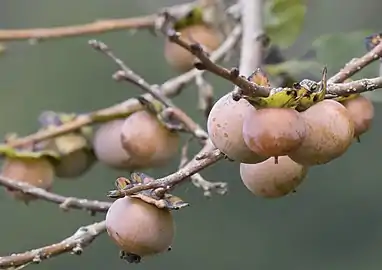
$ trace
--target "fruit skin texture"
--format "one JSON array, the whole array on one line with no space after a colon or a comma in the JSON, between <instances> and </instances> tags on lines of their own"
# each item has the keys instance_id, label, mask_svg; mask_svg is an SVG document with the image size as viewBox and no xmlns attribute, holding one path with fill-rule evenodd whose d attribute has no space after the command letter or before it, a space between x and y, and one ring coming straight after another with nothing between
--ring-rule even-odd
<instances>
[{"instance_id":1,"label":"fruit skin texture","mask_svg":"<svg viewBox=\"0 0 382 270\"><path fill-rule=\"evenodd\" d=\"M50 190L52 186L53 182L54 172L54 168L48 159L44 158L15 158L7 157L4 161L2 168L1 174L2 176L30 184L37 187L42 188L46 190ZM19 191L15 191L8 189L7 190L11 196L26 203L36 199L34 196L25 194Z\"/></svg>"},{"instance_id":2,"label":"fruit skin texture","mask_svg":"<svg viewBox=\"0 0 382 270\"><path fill-rule=\"evenodd\" d=\"M230 92L217 101L213 106L208 117L207 124L207 128L210 139L215 146L217 148L225 154L231 159L239 162L251 164L261 162L267 159L269 157L261 157L249 149L244 142L242 132L244 117L246 113L254 107L244 99L240 99L239 101L234 101Z\"/></svg>"},{"instance_id":3,"label":"fruit skin texture","mask_svg":"<svg viewBox=\"0 0 382 270\"><path fill-rule=\"evenodd\" d=\"M296 187L301 184L301 183L306 176L308 171L308 168L291 160L288 156L280 156L279 159L278 164L275 164L272 157L261 163L255 164L240 164L240 176L245 186L256 196L268 198L276 198L284 196L295 190Z\"/></svg>"},{"instance_id":4,"label":"fruit skin texture","mask_svg":"<svg viewBox=\"0 0 382 270\"><path fill-rule=\"evenodd\" d=\"M288 156L293 160L303 165L316 165L325 164L339 157L344 154L351 144L354 136L354 124L346 108L338 102L333 100L324 100L314 105L305 111L301 113L305 120L307 129L307 134L301 146L295 151Z\"/></svg>"},{"instance_id":5,"label":"fruit skin texture","mask_svg":"<svg viewBox=\"0 0 382 270\"><path fill-rule=\"evenodd\" d=\"M160 253L167 251L171 245L174 237L175 228L172 215L168 210L160 209L137 198L124 197L116 200L109 209L106 216L106 227L109 235L119 248L128 253L143 257Z\"/></svg>"},{"instance_id":6,"label":"fruit skin texture","mask_svg":"<svg viewBox=\"0 0 382 270\"><path fill-rule=\"evenodd\" d=\"M124 119L119 119L117 120L113 120L101 125L96 131L94 135L93 142L93 146L94 152L98 160L103 163L113 168L118 169L130 169L131 158L127 152L122 148L122 143L120 138L121 134L121 128L124 122Z\"/></svg>"},{"instance_id":7,"label":"fruit skin texture","mask_svg":"<svg viewBox=\"0 0 382 270\"><path fill-rule=\"evenodd\" d=\"M363 96L360 96L353 99L347 100L342 102L342 103L348 111L354 123L354 136L357 137L361 135L370 129L372 122L373 117L374 119L374 108L373 104L370 100Z\"/></svg>"},{"instance_id":8,"label":"fruit skin texture","mask_svg":"<svg viewBox=\"0 0 382 270\"><path fill-rule=\"evenodd\" d=\"M169 162L178 152L180 141L180 137L178 133L169 131L159 122L155 116L143 110L134 113L125 120L121 128L121 134L120 138L122 143L122 147L130 157L130 166L136 169L150 168L162 166Z\"/></svg>"},{"instance_id":9,"label":"fruit skin texture","mask_svg":"<svg viewBox=\"0 0 382 270\"><path fill-rule=\"evenodd\" d=\"M72 179L80 176L88 170L94 163L95 159L90 151L84 149L80 149L68 155L63 156L59 163L55 167L55 173L57 177L68 179Z\"/></svg>"},{"instance_id":10,"label":"fruit skin texture","mask_svg":"<svg viewBox=\"0 0 382 270\"><path fill-rule=\"evenodd\" d=\"M178 31L181 33L183 39L188 42L195 43L195 42L200 43L207 52L211 52L217 49L222 42L222 38L219 32L213 28L207 26L203 24L198 24L194 25L188 26ZM172 68L182 73L188 71L194 67L194 62L195 56L194 56L186 50L178 45L166 39L164 47L164 55L167 62Z\"/></svg>"},{"instance_id":11,"label":"fruit skin texture","mask_svg":"<svg viewBox=\"0 0 382 270\"><path fill-rule=\"evenodd\" d=\"M265 157L275 156L276 157L286 155L295 150L302 144L306 134L306 128L304 120L296 110L287 108L266 108L255 110L257 109L251 108L244 117L243 128L243 139L249 149L258 154Z\"/></svg>"}]
</instances>

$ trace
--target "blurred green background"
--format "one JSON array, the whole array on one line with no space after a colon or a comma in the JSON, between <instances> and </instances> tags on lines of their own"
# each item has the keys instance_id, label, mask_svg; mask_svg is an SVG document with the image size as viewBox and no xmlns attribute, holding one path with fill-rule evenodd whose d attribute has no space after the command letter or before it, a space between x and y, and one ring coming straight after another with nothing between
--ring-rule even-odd
<instances>
[{"instance_id":1,"label":"blurred green background","mask_svg":"<svg viewBox=\"0 0 382 270\"><path fill-rule=\"evenodd\" d=\"M308 177L295 194L281 199L270 200L253 197L241 183L237 164L224 161L206 170L203 174L209 180L225 181L229 182L229 194L223 197L215 196L210 200L203 197L202 192L188 183L178 188L177 194L190 203L191 207L175 213L177 235L171 252L145 260L141 265L129 265L118 258L118 248L103 234L80 256L66 254L30 267L30 269L120 269L124 268L147 269L203 269L230 270L234 268L268 270L284 269L299 270L344 269L348 270L359 269L378 270L382 268L382 216L381 205L382 175L380 154L382 130L378 124L382 119L382 105L375 103L376 115L373 130L363 136L361 144L354 144L343 157L327 165L311 169ZM42 110L51 109L59 111L85 112L111 105L141 93L136 87L117 83L110 78L116 69L115 65L102 55L93 51L87 44L88 39L97 38L107 43L129 65L152 83L160 83L175 75L163 61L163 39L156 38L146 31L139 32L133 36L127 31L100 35L52 40L32 46L25 42L14 42L6 44L8 52L0 57L0 134L14 131L24 135L33 132L37 126L36 118ZM129 1L73 0L62 1L36 0L0 0L0 28L30 28L84 23L98 19L126 17L152 13L162 6L181 2L173 0L133 0ZM36 202L26 206L11 199L2 191L0 197L1 228L0 255L6 255L58 241L73 233L78 227L103 219L104 213L92 217L84 212L73 210L65 214L55 205L44 202ZM314 40L324 34L341 34L352 31L380 32L382 25L381 18L382 2L375 0L313 0L309 1L302 34L287 52L287 57L294 57L302 54L311 47ZM105 193L113 188L114 180L124 174L97 164L87 175L75 180L57 180L53 191L65 195L107 200ZM320 53L332 74L348 60L364 53L363 34L357 39L330 38L330 49ZM190 86L175 101L200 123L205 124L202 114L195 109L197 98L195 86ZM207 77L215 87L216 97L231 90L231 85L209 74ZM177 169L178 159L165 168L145 171L159 178ZM359 76L376 76L379 70L376 63ZM193 153L198 150L194 144Z\"/></svg>"}]
</instances>

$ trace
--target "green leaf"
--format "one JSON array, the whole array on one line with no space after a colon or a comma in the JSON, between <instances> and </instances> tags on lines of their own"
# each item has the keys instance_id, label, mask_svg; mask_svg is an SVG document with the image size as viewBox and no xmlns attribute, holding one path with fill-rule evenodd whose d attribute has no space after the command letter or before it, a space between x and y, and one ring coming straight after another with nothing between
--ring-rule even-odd
<instances>
[{"instance_id":1,"label":"green leaf","mask_svg":"<svg viewBox=\"0 0 382 270\"><path fill-rule=\"evenodd\" d=\"M365 37L366 37L374 32L366 29L362 31L358 31L346 33L330 34L321 36L313 42L312 46L316 53L317 61L324 65L328 66L330 76L337 72L347 63L353 58L357 58L363 55L367 52L364 41ZM363 77L374 77L378 75L378 63L375 63L365 68L354 76L353 79L359 79Z\"/></svg>"},{"instance_id":2,"label":"green leaf","mask_svg":"<svg viewBox=\"0 0 382 270\"><path fill-rule=\"evenodd\" d=\"M306 11L305 1L301 0L270 0L265 3L265 23L266 31L273 43L277 45L281 48L286 48L293 44L299 35L301 31Z\"/></svg>"},{"instance_id":3,"label":"green leaf","mask_svg":"<svg viewBox=\"0 0 382 270\"><path fill-rule=\"evenodd\" d=\"M320 74L322 70L323 66L319 63L315 61L311 60L290 60L277 64L273 64L267 65L266 64L265 69L268 74L272 76L278 76L283 73L286 73L293 77L300 77L301 74L307 72L307 71L314 74Z\"/></svg>"}]
</instances>

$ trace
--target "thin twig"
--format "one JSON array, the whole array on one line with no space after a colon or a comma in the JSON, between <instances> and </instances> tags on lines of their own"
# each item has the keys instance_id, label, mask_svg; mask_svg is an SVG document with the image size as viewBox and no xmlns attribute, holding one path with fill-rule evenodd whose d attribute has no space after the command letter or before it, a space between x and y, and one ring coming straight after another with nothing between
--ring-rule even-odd
<instances>
[{"instance_id":1,"label":"thin twig","mask_svg":"<svg viewBox=\"0 0 382 270\"><path fill-rule=\"evenodd\" d=\"M382 56L382 43L378 44L378 45L361 57L352 59L352 60L345 65L341 70L329 79L328 80L328 84L335 83L339 83L343 82L348 78L349 78L356 73L371 63L381 58ZM330 88L329 93L333 94L337 94L333 88L334 92Z\"/></svg>"},{"instance_id":2,"label":"thin twig","mask_svg":"<svg viewBox=\"0 0 382 270\"><path fill-rule=\"evenodd\" d=\"M109 19L98 20L94 22L80 25L63 26L59 27L45 28L19 29L0 29L0 41L29 40L35 40L39 41L44 40L58 38L99 34L114 31L132 29L153 29L158 18L157 14L152 14L131 18ZM193 7L194 3L187 3L168 7L166 7L160 10L165 10L175 16L178 14L183 15Z\"/></svg>"},{"instance_id":3,"label":"thin twig","mask_svg":"<svg viewBox=\"0 0 382 270\"><path fill-rule=\"evenodd\" d=\"M175 172L169 175L162 178L157 179L145 184L135 186L129 189L123 190L123 194L126 196L145 190L152 189L160 188L164 188L167 190L171 188L185 180L189 177L222 159L225 155L215 148L208 139L206 144L200 152L189 162L182 168ZM202 160L201 158L195 158L199 156L203 156Z\"/></svg>"},{"instance_id":4,"label":"thin twig","mask_svg":"<svg viewBox=\"0 0 382 270\"><path fill-rule=\"evenodd\" d=\"M88 42L93 48L105 54L111 58L121 69L121 70L115 78L119 79L123 79L139 87L146 92L150 94L162 103L167 107L166 113L173 116L185 126L186 131L190 132L198 139L199 139L203 144L208 137L208 133L202 129L199 125L182 110L178 107L173 104L173 102L157 89L157 87L150 84L144 79L127 66L122 60L115 56L111 49L104 43L96 40L92 40Z\"/></svg>"},{"instance_id":5,"label":"thin twig","mask_svg":"<svg viewBox=\"0 0 382 270\"><path fill-rule=\"evenodd\" d=\"M39 41L47 39L59 38L88 35L121 30L132 29L152 28L155 22L156 15L145 16L119 19L110 19L100 20L87 24L58 27L46 28L24 29L20 29L0 30L0 41L26 40L31 39L35 39Z\"/></svg>"},{"instance_id":6,"label":"thin twig","mask_svg":"<svg viewBox=\"0 0 382 270\"><path fill-rule=\"evenodd\" d=\"M54 203L59 204L61 208L66 209L70 208L75 209L87 210L93 212L107 212L112 203L101 201L95 200L91 200L82 198L66 197L58 194L52 193L40 188L31 185L27 183L4 177L0 175L0 185L15 190L20 191L26 194L32 195L42 200Z\"/></svg>"},{"instance_id":7,"label":"thin twig","mask_svg":"<svg viewBox=\"0 0 382 270\"><path fill-rule=\"evenodd\" d=\"M375 77L377 78L366 79L362 79L346 83L331 84L328 88L329 90L330 88L330 93L335 93L335 95L340 96L345 96L351 94L364 92L382 88L382 77Z\"/></svg>"},{"instance_id":8,"label":"thin twig","mask_svg":"<svg viewBox=\"0 0 382 270\"><path fill-rule=\"evenodd\" d=\"M99 122L107 121L119 118L123 118L137 111L142 109L142 106L138 100L134 98L125 101L119 104L87 114L81 115L71 121L53 129L40 131L22 138L15 139L8 143L9 146L16 147L35 143L77 130L84 126L93 124ZM170 79L162 84L160 87L161 92L168 97L173 97L179 94L179 89L186 84L191 82L201 71L194 69L177 77ZM217 50L213 52L211 57L212 61L216 61L222 58L236 43L241 33L241 27L237 26ZM149 94L144 94L143 97L150 101L152 100L152 96Z\"/></svg>"},{"instance_id":9,"label":"thin twig","mask_svg":"<svg viewBox=\"0 0 382 270\"><path fill-rule=\"evenodd\" d=\"M222 195L226 194L228 190L228 184L224 182L213 182L207 181L200 173L196 173L190 176L191 180L192 183L195 187L200 188L204 191L204 196L209 197L211 197L212 193L213 192L218 193L216 194ZM188 149L189 143L189 139L182 148L181 155L181 159L179 167L180 170L182 168L187 164L188 160Z\"/></svg>"},{"instance_id":10,"label":"thin twig","mask_svg":"<svg viewBox=\"0 0 382 270\"><path fill-rule=\"evenodd\" d=\"M259 97L268 96L271 89L273 88L260 86L247 80L245 76L240 75L239 69L235 68L229 70L221 66L210 61L208 55L199 44L188 43L187 41L183 40L180 34L173 29L165 29L166 32L170 40L187 50L198 58L201 62L196 64L197 68L208 71L231 82L241 89L244 94ZM348 83L343 86L332 83L328 85L328 90L329 96L337 95L337 91L341 94L347 95L350 93L370 91L371 90L382 88L378 77L374 79L366 79L355 81ZM348 64L342 71L343 75L335 75L334 79L331 78L331 81L337 80L336 77L346 78L362 68L368 63L368 64L380 58L382 54L382 44L378 44L372 51L367 53L356 61L353 62L359 64L357 65ZM354 90L345 91L345 86ZM359 63L363 63L361 67Z\"/></svg>"},{"instance_id":11,"label":"thin twig","mask_svg":"<svg viewBox=\"0 0 382 270\"><path fill-rule=\"evenodd\" d=\"M79 228L73 235L65 239L58 243L53 244L21 253L14 254L4 257L0 257L0 269L5 269L22 266L31 263L37 264L44 260L49 259L58 255L65 253L71 252L74 254L78 255L82 254L84 248L91 244L95 238L106 231L105 221L101 221L84 227Z\"/></svg>"}]
</instances>

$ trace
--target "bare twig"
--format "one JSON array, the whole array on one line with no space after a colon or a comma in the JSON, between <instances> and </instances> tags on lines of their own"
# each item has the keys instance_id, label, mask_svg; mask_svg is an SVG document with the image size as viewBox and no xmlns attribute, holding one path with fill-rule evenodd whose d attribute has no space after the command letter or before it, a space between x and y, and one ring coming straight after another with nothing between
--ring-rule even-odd
<instances>
[{"instance_id":1,"label":"bare twig","mask_svg":"<svg viewBox=\"0 0 382 270\"><path fill-rule=\"evenodd\" d=\"M349 78L356 73L371 63L381 58L382 56L382 43L380 43L371 50L361 57L352 59L352 60L345 65L338 73L331 77L328 81L329 84L334 83L339 83L343 82L348 78ZM338 93L334 93L330 88L329 93L333 94L337 94Z\"/></svg>"},{"instance_id":2,"label":"bare twig","mask_svg":"<svg viewBox=\"0 0 382 270\"><path fill-rule=\"evenodd\" d=\"M330 89L330 93L335 93L336 96L345 96L351 94L364 92L382 88L382 77L375 77L377 78L366 79L362 79L346 83L331 84L331 85L327 87Z\"/></svg>"},{"instance_id":3,"label":"bare twig","mask_svg":"<svg viewBox=\"0 0 382 270\"><path fill-rule=\"evenodd\" d=\"M150 15L132 18L99 20L88 24L67 26L59 27L47 28L25 29L20 29L0 30L0 41L24 40L33 39L39 40L58 38L77 36L95 34L126 29L132 29L151 28L155 24L156 15Z\"/></svg>"},{"instance_id":4,"label":"bare twig","mask_svg":"<svg viewBox=\"0 0 382 270\"><path fill-rule=\"evenodd\" d=\"M100 122L113 120L111 119L123 118L133 113L142 109L142 106L138 100L134 98L131 98L119 104L87 114L81 115L71 121L53 129L40 131L22 138L18 138L8 143L9 146L16 147L35 143L77 130L84 126ZM179 94L179 89L186 84L192 81L201 71L195 69L171 79L162 84L160 87L161 92L168 97L172 97ZM223 43L216 51L212 53L211 59L214 61L221 59L236 43L241 33L241 27L237 26L231 33ZM148 100L152 100L152 96L149 94L142 95Z\"/></svg>"},{"instance_id":5,"label":"bare twig","mask_svg":"<svg viewBox=\"0 0 382 270\"><path fill-rule=\"evenodd\" d=\"M61 195L49 192L45 190L17 180L18 179L11 179L1 176L0 177L0 185L11 189L20 191L26 194L32 195L42 200L54 203L59 204L61 208L66 209L70 208L75 209L87 210L93 212L107 212L111 204L110 202L106 202L102 201L85 199L81 198L66 197Z\"/></svg>"},{"instance_id":6,"label":"bare twig","mask_svg":"<svg viewBox=\"0 0 382 270\"><path fill-rule=\"evenodd\" d=\"M196 67L200 69L209 71L218 76L230 81L238 87L240 88L243 94L260 97L269 95L269 91L273 88L260 86L247 80L245 76L240 76L239 69L235 68L229 70L221 66L210 61L208 55L199 44L191 44L182 39L181 35L172 29L165 29L166 32L170 40L187 50L198 58L201 62L196 64ZM379 78L373 79L366 79L355 81L342 85L332 83L328 85L328 96L332 97L333 95L337 95L337 91L341 94L347 95L350 93L370 91L376 89L382 88ZM349 68L345 67L340 75L335 75L334 80L332 77L330 81L339 80L335 77L344 78L353 74L358 70L367 65L366 62L370 63L380 58L382 51L382 44L379 44L370 52L361 57L352 63L359 63L356 65L352 64L348 64ZM345 87L348 87L352 90L345 90ZM241 99L239 94L237 99Z\"/></svg>"},{"instance_id":7,"label":"bare twig","mask_svg":"<svg viewBox=\"0 0 382 270\"><path fill-rule=\"evenodd\" d=\"M204 114L207 119L211 110L214 103L214 93L212 85L203 78L203 74L198 74L195 79L196 86L198 87L198 107Z\"/></svg>"},{"instance_id":8,"label":"bare twig","mask_svg":"<svg viewBox=\"0 0 382 270\"><path fill-rule=\"evenodd\" d=\"M251 93L256 91L256 95L261 96L268 97L271 88L269 87L260 86L251 82L247 80L245 76L240 76L238 68L234 68L229 70L219 65L214 63L210 60L208 55L199 44L191 44L181 38L181 35L173 29L165 29L167 35L171 42L175 43L187 50L194 55L199 59L201 63L195 64L198 69L202 70L206 70L214 74L232 82L240 88Z\"/></svg>"},{"instance_id":9,"label":"bare twig","mask_svg":"<svg viewBox=\"0 0 382 270\"><path fill-rule=\"evenodd\" d=\"M211 62L216 62L224 57L237 43L241 34L242 30L241 25L237 25L227 37L226 39L217 50L212 53L210 58ZM167 92L167 89L179 88L189 83L197 76L204 73L204 70L199 70L195 68L179 76L169 80L161 85L161 89L163 92Z\"/></svg>"},{"instance_id":10,"label":"bare twig","mask_svg":"<svg viewBox=\"0 0 382 270\"><path fill-rule=\"evenodd\" d=\"M203 154L204 159L198 159L195 157L182 168L175 172L169 175L162 178L157 179L145 184L135 186L129 189L123 190L123 195L127 196L141 191L150 189L163 188L167 190L171 188L185 180L189 177L202 170L207 167L212 165L223 158L225 155L215 148L208 139L206 144L197 156Z\"/></svg>"},{"instance_id":11,"label":"bare twig","mask_svg":"<svg viewBox=\"0 0 382 270\"><path fill-rule=\"evenodd\" d=\"M37 40L39 41L49 39L59 38L97 34L114 31L132 29L153 29L158 18L157 14L152 14L148 15L130 18L108 19L98 20L94 22L80 25L64 26L60 27L44 28L20 29L0 29L0 41L27 40ZM175 16L180 16L187 13L196 3L188 3L162 8Z\"/></svg>"},{"instance_id":12,"label":"bare twig","mask_svg":"<svg viewBox=\"0 0 382 270\"><path fill-rule=\"evenodd\" d=\"M84 227L79 228L73 235L65 239L58 243L52 244L48 246L43 247L21 253L14 254L4 257L0 257L0 269L6 269L14 267L18 267L26 265L30 263L38 264L43 260L49 259L58 255L65 253L71 252L74 254L78 255L82 254L84 248L91 244L95 238L106 231L105 221L101 221Z\"/></svg>"},{"instance_id":13,"label":"bare twig","mask_svg":"<svg viewBox=\"0 0 382 270\"><path fill-rule=\"evenodd\" d=\"M186 130L191 133L197 138L204 143L208 136L207 132L202 129L198 124L183 111L178 107L177 107L162 93L158 91L157 87L153 86L136 73L124 63L121 59L117 58L111 50L105 43L96 40L92 40L88 42L92 47L102 52L111 58L121 69L121 71L117 77L119 79L124 79L136 85L146 92L150 94L165 105L167 108L166 113L175 117L184 125Z\"/></svg>"},{"instance_id":14,"label":"bare twig","mask_svg":"<svg viewBox=\"0 0 382 270\"><path fill-rule=\"evenodd\" d=\"M224 182L212 182L205 180L201 174L200 173L196 173L190 176L191 180L192 183L195 187L200 188L204 191L204 196L209 197L211 197L212 193L213 192L218 193L216 194L222 195L226 194L228 190L228 184ZM180 170L182 168L187 164L188 160L188 149L189 141L187 141L185 145L182 148L181 155L181 159L179 167Z\"/></svg>"}]
</instances>

